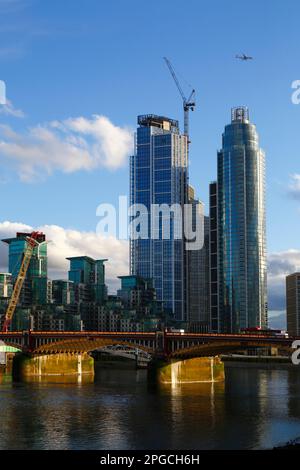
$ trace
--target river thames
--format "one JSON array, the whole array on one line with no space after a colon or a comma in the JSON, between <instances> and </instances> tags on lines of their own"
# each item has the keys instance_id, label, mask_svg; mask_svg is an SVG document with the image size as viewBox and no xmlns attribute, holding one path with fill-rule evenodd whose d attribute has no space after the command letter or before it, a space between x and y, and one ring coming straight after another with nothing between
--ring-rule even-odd
<instances>
[{"instance_id":1,"label":"river thames","mask_svg":"<svg viewBox=\"0 0 300 470\"><path fill-rule=\"evenodd\" d=\"M246 367L227 367L225 384L197 384L174 386L153 387L148 384L146 371L97 369L95 383L86 385L38 384L13 383L7 378L3 378L0 387L1 412L0 429L0 449L53 449L124 450L141 449L260 449L269 448L300 436L300 369L286 369L271 370Z\"/></svg>"}]
</instances>

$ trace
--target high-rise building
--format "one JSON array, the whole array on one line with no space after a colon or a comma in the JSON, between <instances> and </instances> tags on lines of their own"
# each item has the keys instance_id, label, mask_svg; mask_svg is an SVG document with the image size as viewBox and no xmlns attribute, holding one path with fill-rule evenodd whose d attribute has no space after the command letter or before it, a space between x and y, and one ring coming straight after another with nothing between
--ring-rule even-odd
<instances>
[{"instance_id":1,"label":"high-rise building","mask_svg":"<svg viewBox=\"0 0 300 470\"><path fill-rule=\"evenodd\" d=\"M154 205L165 205L169 208L174 204L178 204L182 209L187 200L187 182L188 164L187 137L180 134L177 121L162 116L150 115L138 116L138 126L135 145L135 152L130 161L130 194L131 204L143 204L144 210L148 215L149 224L147 237L136 239L131 236L131 251L130 256L131 274L148 279L153 279L158 300L163 302L165 311L172 315L177 321L187 320L187 304L188 300L187 291L186 256L184 238L178 239L175 235L178 225L182 223L175 214L167 215L160 214L155 217L151 210ZM151 234L151 226L158 221L159 228ZM169 223L169 229L165 229L165 222Z\"/></svg>"},{"instance_id":2,"label":"high-rise building","mask_svg":"<svg viewBox=\"0 0 300 470\"><path fill-rule=\"evenodd\" d=\"M10 273L0 273L0 325L1 329L2 329L4 318L8 303L12 293L13 289L12 277Z\"/></svg>"},{"instance_id":3,"label":"high-rise building","mask_svg":"<svg viewBox=\"0 0 300 470\"><path fill-rule=\"evenodd\" d=\"M92 302L102 303L105 299L107 295L107 288L105 284L105 264L106 259L95 260L87 256L79 256L75 257L66 258L70 261L69 280L74 283L75 291L75 301L79 303L84 302Z\"/></svg>"},{"instance_id":4,"label":"high-rise building","mask_svg":"<svg viewBox=\"0 0 300 470\"><path fill-rule=\"evenodd\" d=\"M40 233L36 240L37 244L34 249L24 284L23 285L20 297L20 304L27 307L33 303L46 304L49 300L51 296L51 286L47 277L47 251L46 236ZM16 237L2 240L9 245L9 272L11 273L13 283L14 283L18 275L27 245L27 239L32 234L28 233L20 233L16 233Z\"/></svg>"},{"instance_id":5,"label":"high-rise building","mask_svg":"<svg viewBox=\"0 0 300 470\"><path fill-rule=\"evenodd\" d=\"M9 273L0 273L0 301L9 299L12 293L13 288L12 279L12 275Z\"/></svg>"},{"instance_id":6,"label":"high-rise building","mask_svg":"<svg viewBox=\"0 0 300 470\"><path fill-rule=\"evenodd\" d=\"M156 293L154 288L152 279L144 279L134 275L129 275L127 276L119 276L121 283L121 289L118 290L117 295L121 299L125 309L135 311L137 318L146 318L152 316L162 316L162 312L161 303L156 301Z\"/></svg>"},{"instance_id":7,"label":"high-rise building","mask_svg":"<svg viewBox=\"0 0 300 470\"><path fill-rule=\"evenodd\" d=\"M209 216L204 216L204 241L203 246L200 251L200 259L199 263L200 271L200 320L203 324L204 328L210 329L210 287L209 282L210 278L209 265Z\"/></svg>"},{"instance_id":8,"label":"high-rise building","mask_svg":"<svg viewBox=\"0 0 300 470\"><path fill-rule=\"evenodd\" d=\"M189 185L188 191L189 199L189 203L192 208L192 231L196 232L196 215L204 229L204 236L203 245L201 248L188 251L187 255L188 263L187 275L188 277L188 293L189 297L188 308L188 315L189 327L192 331L199 332L207 332L210 326L209 319L209 217L204 216L204 205L200 200L196 198L194 188Z\"/></svg>"},{"instance_id":9,"label":"high-rise building","mask_svg":"<svg viewBox=\"0 0 300 470\"><path fill-rule=\"evenodd\" d=\"M210 330L215 333L220 332L219 317L219 298L218 294L219 290L218 273L219 275L218 266L218 196L217 189L218 187L217 182L212 182L209 187L209 201L210 205L209 224L209 270L210 274L209 278L210 292Z\"/></svg>"},{"instance_id":10,"label":"high-rise building","mask_svg":"<svg viewBox=\"0 0 300 470\"><path fill-rule=\"evenodd\" d=\"M218 153L218 177L216 186L212 185L211 191L211 212L218 212L211 225L211 237L218 237L217 244L218 251L217 264L217 289L215 285L215 277L211 286L211 296L218 295L218 330L224 332L237 332L244 327L267 327L267 285L266 240L265 189L265 155L259 146L259 140L255 125L250 123L248 108L244 107L232 108L232 117L231 124L227 125L223 134L222 148ZM215 302L210 304L213 310L212 321L216 327ZM210 252L211 260L214 255L211 243ZM215 273L211 265L211 276ZM217 227L214 226L217 219Z\"/></svg>"},{"instance_id":11,"label":"high-rise building","mask_svg":"<svg viewBox=\"0 0 300 470\"><path fill-rule=\"evenodd\" d=\"M68 305L73 304L75 303L75 299L74 284L72 281L62 280L53 280L52 283L52 299L54 304L61 305Z\"/></svg>"},{"instance_id":12,"label":"high-rise building","mask_svg":"<svg viewBox=\"0 0 300 470\"><path fill-rule=\"evenodd\" d=\"M287 330L290 335L295 336L300 336L300 273L298 272L290 275L286 277L286 296L287 318Z\"/></svg>"}]
</instances>

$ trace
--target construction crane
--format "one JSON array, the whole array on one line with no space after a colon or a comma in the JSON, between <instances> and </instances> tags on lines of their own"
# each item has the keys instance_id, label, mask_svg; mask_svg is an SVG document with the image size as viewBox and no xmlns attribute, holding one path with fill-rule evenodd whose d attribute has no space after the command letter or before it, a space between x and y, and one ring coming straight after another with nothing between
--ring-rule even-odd
<instances>
[{"instance_id":1,"label":"construction crane","mask_svg":"<svg viewBox=\"0 0 300 470\"><path fill-rule=\"evenodd\" d=\"M26 276L30 263L33 253L34 248L38 245L37 237L42 234L39 232L32 232L30 236L26 238L27 245L24 252L23 257L20 268L13 290L5 315L2 331L4 332L8 332L11 323L19 300L20 295Z\"/></svg>"},{"instance_id":2,"label":"construction crane","mask_svg":"<svg viewBox=\"0 0 300 470\"><path fill-rule=\"evenodd\" d=\"M180 84L173 67L171 63L167 57L164 57L164 59L174 80L177 87L179 91L183 101L184 117L184 133L187 137L188 141L188 143L190 143L189 134L189 110L194 111L196 105L195 98L195 91L193 88L190 95L187 99Z\"/></svg>"}]
</instances>

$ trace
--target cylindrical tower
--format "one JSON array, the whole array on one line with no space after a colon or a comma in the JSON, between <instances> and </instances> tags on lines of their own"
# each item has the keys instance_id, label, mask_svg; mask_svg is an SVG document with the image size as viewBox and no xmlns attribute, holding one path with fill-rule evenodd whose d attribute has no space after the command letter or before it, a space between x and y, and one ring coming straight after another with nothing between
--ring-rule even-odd
<instances>
[{"instance_id":1,"label":"cylindrical tower","mask_svg":"<svg viewBox=\"0 0 300 470\"><path fill-rule=\"evenodd\" d=\"M267 280L266 247L265 181L265 155L259 146L259 140L255 125L250 123L248 108L244 107L232 108L232 122L224 128L222 149L218 153L218 238L219 254L218 258L219 274L219 320L220 330L226 332L238 332L241 328L258 327L266 328L267 324Z\"/></svg>"}]
</instances>

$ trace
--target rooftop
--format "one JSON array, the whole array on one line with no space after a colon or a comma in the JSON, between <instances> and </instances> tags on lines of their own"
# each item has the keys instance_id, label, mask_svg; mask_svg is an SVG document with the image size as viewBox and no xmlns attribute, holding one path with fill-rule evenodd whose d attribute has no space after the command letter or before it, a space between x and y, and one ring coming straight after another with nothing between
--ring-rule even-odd
<instances>
[{"instance_id":1,"label":"rooftop","mask_svg":"<svg viewBox=\"0 0 300 470\"><path fill-rule=\"evenodd\" d=\"M291 277L296 276L294 277L298 276L296 277L300 276L300 272L294 272L296 273L292 273L286 276L287 277Z\"/></svg>"},{"instance_id":2,"label":"rooftop","mask_svg":"<svg viewBox=\"0 0 300 470\"><path fill-rule=\"evenodd\" d=\"M171 119L167 117L153 114L148 114L146 115L142 115L138 116L138 120L137 121L140 126L148 127L152 126L156 127L165 128L167 124L169 128L172 127L179 128L179 122L176 120Z\"/></svg>"},{"instance_id":3,"label":"rooftop","mask_svg":"<svg viewBox=\"0 0 300 470\"><path fill-rule=\"evenodd\" d=\"M9 244L12 242L19 240L25 240L29 237L31 237L32 232L29 233L25 232L17 232L15 237L10 238L6 239L2 239L3 242ZM38 243L41 243L46 241L46 235L42 233L40 233L36 239Z\"/></svg>"},{"instance_id":4,"label":"rooftop","mask_svg":"<svg viewBox=\"0 0 300 470\"><path fill-rule=\"evenodd\" d=\"M244 106L238 106L240 107L235 107L231 109L231 121L233 122L237 122L248 123L249 121L249 111L248 107Z\"/></svg>"},{"instance_id":5,"label":"rooftop","mask_svg":"<svg viewBox=\"0 0 300 470\"><path fill-rule=\"evenodd\" d=\"M92 263L101 262L105 262L109 260L107 259L102 259L96 260L88 256L85 255L81 256L77 256L65 258L70 261L73 260L84 260L89 262Z\"/></svg>"}]
</instances>

